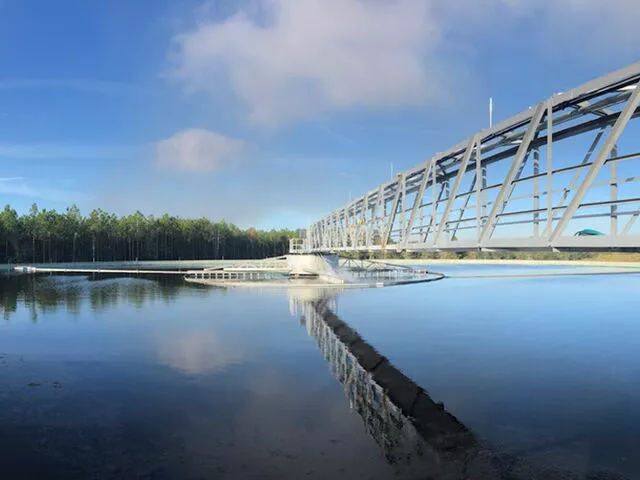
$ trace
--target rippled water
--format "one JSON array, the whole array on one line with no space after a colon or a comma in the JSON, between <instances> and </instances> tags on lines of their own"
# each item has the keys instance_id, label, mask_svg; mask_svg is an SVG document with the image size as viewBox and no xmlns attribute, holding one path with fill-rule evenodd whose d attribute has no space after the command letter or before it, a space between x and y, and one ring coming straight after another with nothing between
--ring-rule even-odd
<instances>
[{"instance_id":1,"label":"rippled water","mask_svg":"<svg viewBox=\"0 0 640 480\"><path fill-rule=\"evenodd\" d=\"M606 478L639 478L640 421L639 275L612 276L474 279L453 277L436 283L343 292L230 290L200 287L165 278L93 278L78 276L0 278L0 418L0 478L153 478L164 479L233 478L423 478L526 478L534 473L550 478L585 478L589 473L608 472ZM486 267L448 268L448 274L464 276ZM380 366L371 363L376 354L387 358ZM510 267L491 267L491 271L510 272Z\"/></svg>"}]
</instances>

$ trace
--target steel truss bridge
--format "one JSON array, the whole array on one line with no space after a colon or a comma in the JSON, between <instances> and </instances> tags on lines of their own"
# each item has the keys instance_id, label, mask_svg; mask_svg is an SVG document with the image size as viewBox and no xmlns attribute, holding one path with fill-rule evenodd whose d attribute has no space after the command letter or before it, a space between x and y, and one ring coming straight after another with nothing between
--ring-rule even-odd
<instances>
[{"instance_id":1,"label":"steel truss bridge","mask_svg":"<svg viewBox=\"0 0 640 480\"><path fill-rule=\"evenodd\" d=\"M531 108L488 129L482 130L461 143L388 181L314 223L308 228L302 252L320 252L395 250L467 251L472 250L640 250L640 188L637 183L640 179L640 122L634 122L640 115L640 62L587 83L575 89L555 95Z\"/></svg>"}]
</instances>

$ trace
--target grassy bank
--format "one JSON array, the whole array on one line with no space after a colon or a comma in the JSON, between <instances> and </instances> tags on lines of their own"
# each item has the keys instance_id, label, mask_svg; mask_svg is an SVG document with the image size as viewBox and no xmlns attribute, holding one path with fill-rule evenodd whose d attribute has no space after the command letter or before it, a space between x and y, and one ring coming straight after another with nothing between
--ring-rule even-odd
<instances>
[{"instance_id":1,"label":"grassy bank","mask_svg":"<svg viewBox=\"0 0 640 480\"><path fill-rule=\"evenodd\" d=\"M389 252L374 252L370 254L366 254L364 258L384 260L430 260L463 261L493 262L500 261L572 262L625 263L640 263L640 253L620 253L616 252L606 253L566 252L510 252L506 251L494 252L406 252L399 253L388 251ZM346 254L340 256L355 258L361 258L358 253Z\"/></svg>"},{"instance_id":2,"label":"grassy bank","mask_svg":"<svg viewBox=\"0 0 640 480\"><path fill-rule=\"evenodd\" d=\"M400 265L452 265L477 265L532 266L572 266L623 269L628 269L636 271L640 271L640 262L624 262L593 260L549 260L511 259L507 260L503 259L421 259L387 259L379 261L391 264Z\"/></svg>"}]
</instances>

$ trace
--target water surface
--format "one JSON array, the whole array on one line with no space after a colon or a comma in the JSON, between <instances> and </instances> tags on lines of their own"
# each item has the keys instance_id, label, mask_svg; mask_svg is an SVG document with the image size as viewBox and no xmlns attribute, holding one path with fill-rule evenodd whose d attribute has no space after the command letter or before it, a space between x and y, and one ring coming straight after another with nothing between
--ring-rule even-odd
<instances>
[{"instance_id":1,"label":"water surface","mask_svg":"<svg viewBox=\"0 0 640 480\"><path fill-rule=\"evenodd\" d=\"M637 348L640 275L618 276L499 279L448 279L437 283L351 291L341 293L232 290L198 287L168 278L108 278L77 276L21 277L0 280L0 426L0 468L6 478L425 478L425 463L414 460L425 452L398 454L398 446L417 448L405 439L421 435L400 412L388 418L389 399L368 399L373 415L365 418L350 376L340 373L335 358L346 358L345 350L327 351L311 327L317 301L359 333L362 338L461 422L481 445L502 458L523 460L546 472L570 473L576 478L607 471L610 478L638 478L640 464L634 454L640 442L640 355Z\"/></svg>"}]
</instances>

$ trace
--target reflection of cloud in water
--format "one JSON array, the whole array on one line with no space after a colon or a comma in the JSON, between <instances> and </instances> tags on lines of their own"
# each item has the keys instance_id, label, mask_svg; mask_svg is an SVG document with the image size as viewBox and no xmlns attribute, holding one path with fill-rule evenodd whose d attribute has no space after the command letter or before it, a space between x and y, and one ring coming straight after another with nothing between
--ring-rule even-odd
<instances>
[{"instance_id":1,"label":"reflection of cloud in water","mask_svg":"<svg viewBox=\"0 0 640 480\"><path fill-rule=\"evenodd\" d=\"M246 353L241 349L223 341L212 331L192 331L183 333L171 331L169 336L161 339L157 342L157 354L160 362L182 372L190 374L202 374L224 370L227 366L242 362Z\"/></svg>"},{"instance_id":2,"label":"reflection of cloud in water","mask_svg":"<svg viewBox=\"0 0 640 480\"><path fill-rule=\"evenodd\" d=\"M267 472L264 478L366 478L372 480L391 478L393 473L382 456L371 447L370 440L361 434L360 422L345 404L342 391L326 373L326 366L319 362L313 376L299 377L286 367L261 366L260 372L251 372L245 382L249 392L235 420L235 424L229 440L241 445L243 458L254 471ZM245 478L237 475L231 478Z\"/></svg>"}]
</instances>

